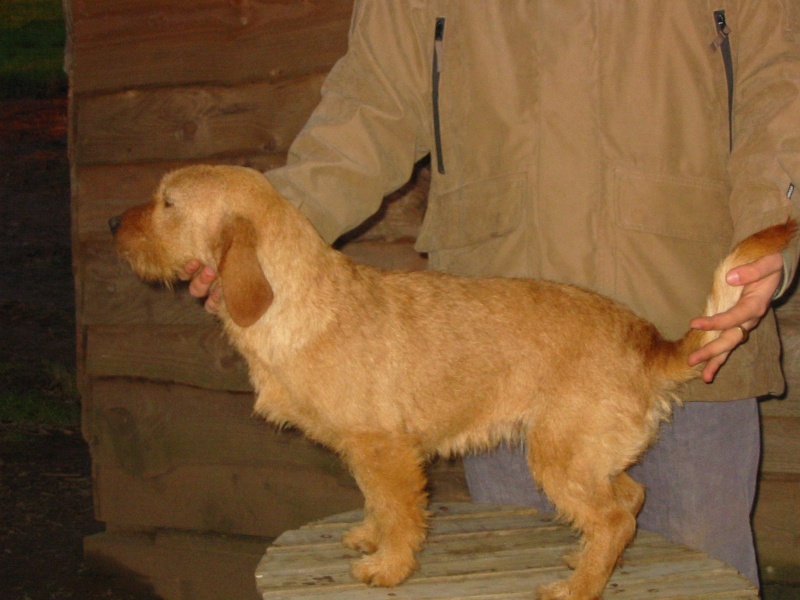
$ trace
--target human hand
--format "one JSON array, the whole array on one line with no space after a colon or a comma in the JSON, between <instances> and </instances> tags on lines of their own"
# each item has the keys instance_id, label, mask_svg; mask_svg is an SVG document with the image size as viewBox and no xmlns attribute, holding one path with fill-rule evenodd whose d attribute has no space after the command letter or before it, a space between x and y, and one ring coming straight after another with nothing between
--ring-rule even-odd
<instances>
[{"instance_id":1,"label":"human hand","mask_svg":"<svg viewBox=\"0 0 800 600\"><path fill-rule=\"evenodd\" d=\"M735 286L743 286L743 293L736 305L724 312L708 317L701 317L693 319L690 324L691 328L705 331L714 330L721 331L720 336L714 341L707 344L690 355L688 361L691 367L706 362L701 373L704 382L711 383L720 367L724 364L733 349L747 340L750 331L757 326L769 307L776 291L781 282L783 270L783 257L776 253L764 257L756 261L733 269L727 273L726 279L729 284Z\"/></svg>"},{"instance_id":2,"label":"human hand","mask_svg":"<svg viewBox=\"0 0 800 600\"><path fill-rule=\"evenodd\" d=\"M217 273L210 267L201 264L199 260L193 259L184 266L185 275L183 280L190 280L189 288L189 292L193 297L200 298L206 298L204 305L207 311L213 313L218 312L222 302L222 288L217 277Z\"/></svg>"}]
</instances>

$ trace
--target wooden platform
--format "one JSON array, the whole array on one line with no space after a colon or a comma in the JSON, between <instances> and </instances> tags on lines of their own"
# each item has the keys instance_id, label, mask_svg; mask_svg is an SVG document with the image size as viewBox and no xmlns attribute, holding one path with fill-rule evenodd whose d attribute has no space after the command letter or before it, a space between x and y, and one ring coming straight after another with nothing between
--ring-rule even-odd
<instances>
[{"instance_id":1,"label":"wooden platform","mask_svg":"<svg viewBox=\"0 0 800 600\"><path fill-rule=\"evenodd\" d=\"M455 503L433 505L429 540L419 559L421 567L406 583L394 589L372 588L356 582L349 576L349 562L359 554L343 547L340 542L341 533L361 518L361 510L334 516L285 533L270 547L256 570L257 587L264 600L307 598L352 600L384 598L399 599L435 599L456 598L487 599L533 598L536 586L570 575L561 557L577 544L577 536L567 527L530 509ZM624 566L616 570L605 592L605 599L710 599L759 598L756 588L735 570L703 553L673 544L650 532L641 531L626 553Z\"/></svg>"}]
</instances>

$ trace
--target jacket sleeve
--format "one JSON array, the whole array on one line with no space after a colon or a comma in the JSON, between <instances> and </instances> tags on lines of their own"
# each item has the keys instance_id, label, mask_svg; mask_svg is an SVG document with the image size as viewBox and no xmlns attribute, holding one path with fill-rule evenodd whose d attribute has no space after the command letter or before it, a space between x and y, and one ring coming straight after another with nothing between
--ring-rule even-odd
<instances>
[{"instance_id":1,"label":"jacket sleeve","mask_svg":"<svg viewBox=\"0 0 800 600\"><path fill-rule=\"evenodd\" d=\"M266 175L279 192L300 208L312 222L326 241L332 242L342 234L357 226L378 210L384 197L407 182L417 160L429 153L429 112L424 99L430 89L428 55L432 53L424 47L425 34L424 3L418 0L395 2L380 0L360 0L355 3L346 55L336 63L323 85L321 102L290 148L286 166L270 171Z\"/></svg>"},{"instance_id":2,"label":"jacket sleeve","mask_svg":"<svg viewBox=\"0 0 800 600\"><path fill-rule=\"evenodd\" d=\"M731 43L734 50L735 67L733 114L733 136L729 172L732 184L731 213L735 228L736 242L759 230L791 218L800 219L800 0L758 0L750 2L730 3L735 21L729 21ZM800 245L796 243L784 255L785 271L783 293L793 279L800 251Z\"/></svg>"}]
</instances>

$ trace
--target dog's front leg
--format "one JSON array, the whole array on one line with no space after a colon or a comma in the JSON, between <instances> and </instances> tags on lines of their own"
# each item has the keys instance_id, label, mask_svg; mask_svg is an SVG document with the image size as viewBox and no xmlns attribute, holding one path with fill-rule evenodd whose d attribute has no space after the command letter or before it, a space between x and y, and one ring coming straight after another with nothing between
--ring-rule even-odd
<instances>
[{"instance_id":1,"label":"dog's front leg","mask_svg":"<svg viewBox=\"0 0 800 600\"><path fill-rule=\"evenodd\" d=\"M342 541L347 545L370 554L354 562L352 572L355 578L370 585L392 587L404 581L416 568L415 552L421 548L426 534L426 483L420 453L409 436L378 433L353 435L343 443L341 452L365 497L365 520L345 535Z\"/></svg>"}]
</instances>

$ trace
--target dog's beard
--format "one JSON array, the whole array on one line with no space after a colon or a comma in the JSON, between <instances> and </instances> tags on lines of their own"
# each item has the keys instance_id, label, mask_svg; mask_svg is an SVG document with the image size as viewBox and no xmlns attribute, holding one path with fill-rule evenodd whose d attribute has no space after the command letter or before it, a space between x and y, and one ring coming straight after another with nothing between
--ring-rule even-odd
<instances>
[{"instance_id":1,"label":"dog's beard","mask_svg":"<svg viewBox=\"0 0 800 600\"><path fill-rule=\"evenodd\" d=\"M153 251L133 252L120 251L120 255L131 267L138 277L147 282L161 284L171 289L173 288L175 282L185 277L185 273L182 268L173 264L167 264L158 260L158 250ZM186 264L189 260L188 258L179 264Z\"/></svg>"}]
</instances>

